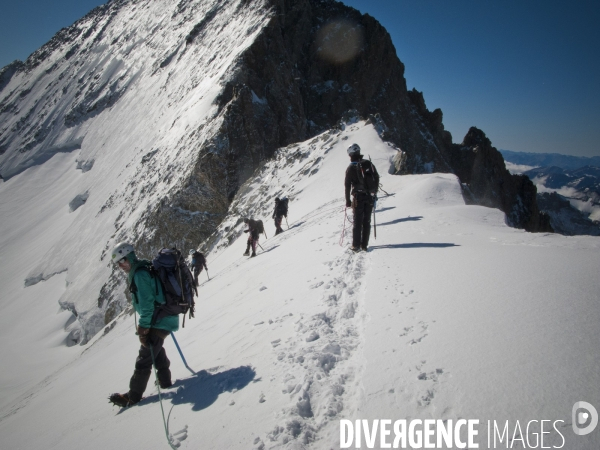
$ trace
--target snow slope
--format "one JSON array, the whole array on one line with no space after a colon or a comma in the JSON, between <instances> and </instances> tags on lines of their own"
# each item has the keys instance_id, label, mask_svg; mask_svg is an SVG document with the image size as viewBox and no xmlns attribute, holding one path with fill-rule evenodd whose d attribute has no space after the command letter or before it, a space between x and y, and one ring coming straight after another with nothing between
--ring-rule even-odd
<instances>
[{"instance_id":1,"label":"snow slope","mask_svg":"<svg viewBox=\"0 0 600 450\"><path fill-rule=\"evenodd\" d=\"M193 449L340 448L340 419L481 419L479 448L486 448L484 420L510 421L510 437L517 421L544 420L557 421L567 449L594 449L600 444L599 431L577 437L571 429L571 407L580 399L600 407L599 352L600 324L599 238L527 233L507 226L500 210L464 205L458 180L452 175L438 174L399 177L386 174L396 150L381 140L372 125L360 121L283 149L245 184L231 207L231 214L219 228L208 257L209 276L201 286L196 316L176 335L193 374L187 371L170 339L166 346L176 384L162 395L174 446ZM152 385L139 405L122 411L106 403L109 393L126 391L138 346L132 317L124 313L85 346L57 347L65 316L33 306L56 299L64 288L64 273L26 288L22 286L27 261L45 249L45 236L60 230L71 217L50 208L45 231L31 223L2 241L2 254L18 255L21 244L26 250L11 272L16 283L6 283L16 301L3 315L4 356L17 368L12 376L3 362L0 413L0 447L14 449L42 449L168 448L156 390ZM342 180L348 160L345 149L355 141L373 158L389 196L382 196L377 206L377 234L368 253L354 254L347 249L351 231L344 213ZM268 239L262 238L258 258L243 257L246 235L242 233L244 215L265 220ZM276 237L270 216L275 195L290 196L289 230ZM561 437L556 433L546 435L545 446L561 446ZM54 191L40 191L35 206L42 208ZM23 326L18 334L9 324L10 320ZM518 434L512 448L524 448ZM72 155L56 155L53 164ZM19 216L10 223L18 228ZM1 208L12 208L5 199Z\"/></svg>"},{"instance_id":2,"label":"snow slope","mask_svg":"<svg viewBox=\"0 0 600 450\"><path fill-rule=\"evenodd\" d=\"M119 290L108 287L112 270L105 254L121 239L152 235L155 229L143 220L170 194L178 189L199 158L198 154L217 132L222 120L214 101L234 71L237 59L252 43L270 18L262 2L191 0L186 2L114 1L95 10L58 35L29 59L37 64L14 75L0 93L0 171L5 181L0 188L0 201L3 214L0 223L0 245L5 248L2 273L9 273L15 265L15 258L22 259L28 268L24 274L19 264L19 278L2 278L16 293L26 279L29 286L62 272L67 279L60 292L53 293L49 304L73 312L78 321L71 326L69 342L85 342L105 326L106 303L100 297L106 292L123 297ZM11 320L3 332L12 335L22 328L22 324ZM21 237L19 226L31 237L26 241L15 241L14 233ZM0 303L4 308L15 296L1 293ZM44 229L43 242L36 242Z\"/></svg>"}]
</instances>

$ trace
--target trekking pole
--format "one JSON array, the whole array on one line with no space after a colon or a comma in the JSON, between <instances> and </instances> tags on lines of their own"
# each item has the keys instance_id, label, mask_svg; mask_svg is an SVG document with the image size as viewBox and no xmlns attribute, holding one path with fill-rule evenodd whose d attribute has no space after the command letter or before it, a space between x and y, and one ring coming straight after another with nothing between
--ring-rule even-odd
<instances>
[{"instance_id":1,"label":"trekking pole","mask_svg":"<svg viewBox=\"0 0 600 450\"><path fill-rule=\"evenodd\" d=\"M264 250L262 246L257 242L257 244L261 249L264 253Z\"/></svg>"},{"instance_id":2,"label":"trekking pole","mask_svg":"<svg viewBox=\"0 0 600 450\"><path fill-rule=\"evenodd\" d=\"M181 255L179 251L177 251L177 256L179 257L176 262L176 266L178 273L179 277L179 281L181 289L182 296L185 300L184 287L183 280L182 278L181 267L180 263ZM185 313L183 319L182 328L186 327L185 326ZM193 299L193 295L192 293L192 297Z\"/></svg>"},{"instance_id":3,"label":"trekking pole","mask_svg":"<svg viewBox=\"0 0 600 450\"><path fill-rule=\"evenodd\" d=\"M287 220L287 216L284 216L286 221L286 224L289 231L289 225Z\"/></svg>"},{"instance_id":4,"label":"trekking pole","mask_svg":"<svg viewBox=\"0 0 600 450\"><path fill-rule=\"evenodd\" d=\"M173 444L169 435L168 422L165 418L164 410L162 401L162 397L156 369L155 358L153 348L151 344L149 346L152 359L152 364L157 384L159 400L161 408L162 417L166 435L168 442L172 450L179 450Z\"/></svg>"},{"instance_id":5,"label":"trekking pole","mask_svg":"<svg viewBox=\"0 0 600 450\"><path fill-rule=\"evenodd\" d=\"M206 269L206 272L208 280L210 281L210 278L208 273L208 269Z\"/></svg>"},{"instance_id":6,"label":"trekking pole","mask_svg":"<svg viewBox=\"0 0 600 450\"><path fill-rule=\"evenodd\" d=\"M171 335L178 351L186 368L193 374L195 374L195 372L189 367L185 358L175 337L173 332L171 332Z\"/></svg>"},{"instance_id":7,"label":"trekking pole","mask_svg":"<svg viewBox=\"0 0 600 450\"><path fill-rule=\"evenodd\" d=\"M374 237L376 240L376 217L375 213L376 209L377 198L375 196L373 207L373 211L374 229Z\"/></svg>"}]
</instances>

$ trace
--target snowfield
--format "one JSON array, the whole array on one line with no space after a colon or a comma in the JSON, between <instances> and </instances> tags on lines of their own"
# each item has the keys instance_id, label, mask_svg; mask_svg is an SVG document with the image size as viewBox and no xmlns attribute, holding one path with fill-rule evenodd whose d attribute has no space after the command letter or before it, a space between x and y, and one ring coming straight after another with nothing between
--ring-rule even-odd
<instances>
[{"instance_id":1,"label":"snowfield","mask_svg":"<svg viewBox=\"0 0 600 450\"><path fill-rule=\"evenodd\" d=\"M161 393L173 446L186 449L340 448L340 420L407 420L479 420L477 444L488 449L487 420L509 430L496 448L533 448L535 432L545 431L543 446L572 449L598 449L600 430L579 437L573 432L571 410L575 402L586 401L600 409L600 377L599 238L527 233L507 226L500 210L465 205L457 178L449 174L394 176L387 173L396 150L381 140L371 123L357 122L283 149L242 187L207 256L209 273L203 273L196 315L176 336L193 375L185 367L171 339L166 340L175 386ZM59 310L58 301L65 289L66 271L27 287L24 282L39 255L51 248L85 205L70 213L68 203L77 193L76 153L61 154L0 184L2 310L0 331L4 342L0 375L0 447L8 449L45 449L168 448L157 390L151 382L143 402L123 411L107 403L108 394L126 391L139 344L134 333L134 318L124 312L85 346L65 346L72 314ZM345 148L357 141L379 170L383 187L376 213L377 238L371 237L369 252L349 252L351 214L344 212L343 179L348 160ZM244 215L265 221L267 236L256 258L243 257L246 235L242 232ZM275 237L271 214L275 196L290 197L289 229ZM101 263L93 253L81 270L95 271ZM378 433L374 449L393 443L394 431L382 445ZM363 435L361 448L369 448Z\"/></svg>"}]
</instances>

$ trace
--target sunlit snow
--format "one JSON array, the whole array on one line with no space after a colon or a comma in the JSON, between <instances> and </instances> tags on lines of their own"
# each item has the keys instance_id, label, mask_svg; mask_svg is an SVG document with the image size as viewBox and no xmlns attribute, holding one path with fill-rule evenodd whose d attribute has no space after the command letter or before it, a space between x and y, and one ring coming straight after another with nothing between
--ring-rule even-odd
<instances>
[{"instance_id":1,"label":"sunlit snow","mask_svg":"<svg viewBox=\"0 0 600 450\"><path fill-rule=\"evenodd\" d=\"M282 149L242 187L218 233L221 237L207 256L209 269L199 290L197 313L176 336L193 374L186 369L171 340L166 344L176 386L162 393L173 443L181 448L316 448L339 448L340 419L480 419L480 448L486 448L485 420L506 421L563 420L557 425L569 449L597 448L598 432L579 437L571 429L571 407L580 400L600 405L598 341L599 337L599 238L527 233L507 226L500 210L465 205L456 176L445 174L395 176L387 173L396 150L380 139L372 125L359 122ZM26 184L18 177L0 186L3 221L1 270L4 275L2 330L4 341L0 433L3 448L53 449L168 448L155 386L150 386L141 404L123 411L107 403L109 393L126 391L138 346L132 315L122 315L85 346L66 347L60 340L67 337L68 317L58 311L57 299L65 289L65 272L26 288L23 284L33 260L59 237L62 229L88 206L69 212L68 201L78 193L77 178L86 175L73 169L75 155L61 154L36 169L39 173ZM377 237L372 236L369 253L349 252L350 226L344 212L343 177L348 161L345 149L357 141L381 172L383 189L376 211ZM267 233L256 258L246 258L242 216L264 220ZM290 209L285 233L275 236L271 215L274 196L289 196ZM545 435L545 445L561 445L560 434ZM101 262L91 257L82 271L90 271ZM19 207L4 193L20 194Z\"/></svg>"}]
</instances>

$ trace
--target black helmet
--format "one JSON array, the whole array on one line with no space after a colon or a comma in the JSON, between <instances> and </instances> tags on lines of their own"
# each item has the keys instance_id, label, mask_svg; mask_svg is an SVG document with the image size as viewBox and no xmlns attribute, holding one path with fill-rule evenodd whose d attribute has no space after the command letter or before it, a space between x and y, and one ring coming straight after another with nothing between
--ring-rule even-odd
<instances>
[{"instance_id":1,"label":"black helmet","mask_svg":"<svg viewBox=\"0 0 600 450\"><path fill-rule=\"evenodd\" d=\"M359 145L355 143L348 147L347 151L348 155L352 156L352 155L356 154L360 154L361 149Z\"/></svg>"}]
</instances>

